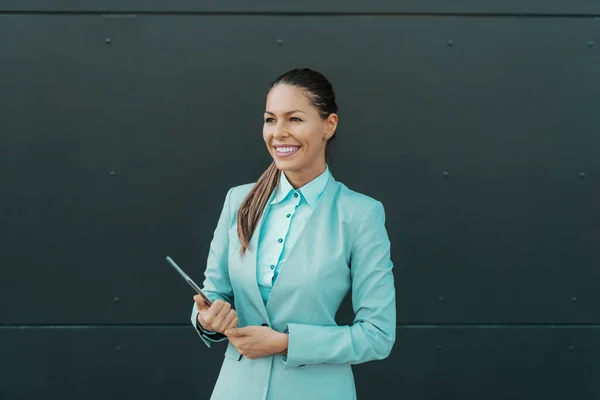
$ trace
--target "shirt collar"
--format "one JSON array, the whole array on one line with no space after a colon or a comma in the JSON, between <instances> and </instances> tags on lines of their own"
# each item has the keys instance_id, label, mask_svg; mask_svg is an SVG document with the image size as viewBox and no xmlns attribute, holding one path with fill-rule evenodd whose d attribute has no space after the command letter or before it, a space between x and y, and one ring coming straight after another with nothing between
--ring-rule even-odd
<instances>
[{"instance_id":1,"label":"shirt collar","mask_svg":"<svg viewBox=\"0 0 600 400\"><path fill-rule=\"evenodd\" d=\"M298 192L304 198L311 208L314 208L324 191L331 174L327 165L326 166L326 170L320 175L299 189L294 189L283 172L281 172L278 188L276 194L270 204L276 204L281 202L289 195L294 192Z\"/></svg>"}]
</instances>

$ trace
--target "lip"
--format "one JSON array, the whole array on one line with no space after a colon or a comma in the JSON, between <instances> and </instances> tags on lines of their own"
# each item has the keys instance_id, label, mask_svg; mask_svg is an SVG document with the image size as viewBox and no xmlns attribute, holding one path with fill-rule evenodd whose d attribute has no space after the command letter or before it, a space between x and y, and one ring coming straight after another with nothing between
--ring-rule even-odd
<instances>
[{"instance_id":1,"label":"lip","mask_svg":"<svg viewBox=\"0 0 600 400\"><path fill-rule=\"evenodd\" d=\"M275 149L277 156L282 157L288 157L296 153L301 147L302 146L292 145L277 145L273 146ZM285 148L288 147L296 147L296 149L291 152L284 153L279 151L278 149L281 148Z\"/></svg>"}]
</instances>

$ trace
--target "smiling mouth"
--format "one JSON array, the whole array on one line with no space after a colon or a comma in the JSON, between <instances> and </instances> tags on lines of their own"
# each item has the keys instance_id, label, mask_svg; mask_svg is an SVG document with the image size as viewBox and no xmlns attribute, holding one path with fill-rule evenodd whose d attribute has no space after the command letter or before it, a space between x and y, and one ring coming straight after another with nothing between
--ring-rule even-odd
<instances>
[{"instance_id":1,"label":"smiling mouth","mask_svg":"<svg viewBox=\"0 0 600 400\"><path fill-rule=\"evenodd\" d=\"M283 147L277 147L275 148L276 152L277 155L281 157L286 157L295 154L300 148L300 146L287 146Z\"/></svg>"}]
</instances>

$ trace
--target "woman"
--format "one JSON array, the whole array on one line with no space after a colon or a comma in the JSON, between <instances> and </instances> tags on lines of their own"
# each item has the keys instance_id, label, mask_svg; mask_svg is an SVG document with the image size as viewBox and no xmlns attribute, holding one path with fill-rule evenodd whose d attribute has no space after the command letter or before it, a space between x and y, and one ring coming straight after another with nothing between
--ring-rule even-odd
<instances>
[{"instance_id":1,"label":"woman","mask_svg":"<svg viewBox=\"0 0 600 400\"><path fill-rule=\"evenodd\" d=\"M205 275L204 290L214 303L209 307L196 295L191 321L208 347L213 342L228 340L225 356L211 400L356 399L356 392L351 365L387 358L395 341L396 318L394 281L383 204L367 196L350 190L331 175L325 160L327 144L335 138L338 121L336 100L332 86L322 74L306 69L288 71L271 84L267 95L262 136L274 162L255 183L233 187L228 191L210 248ZM335 316L341 302L351 289L355 320L351 326L337 326Z\"/></svg>"}]
</instances>

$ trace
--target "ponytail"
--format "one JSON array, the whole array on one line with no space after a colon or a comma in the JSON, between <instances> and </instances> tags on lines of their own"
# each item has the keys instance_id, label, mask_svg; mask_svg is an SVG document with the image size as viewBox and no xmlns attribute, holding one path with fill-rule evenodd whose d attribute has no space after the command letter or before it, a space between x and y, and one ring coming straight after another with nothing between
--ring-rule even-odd
<instances>
[{"instance_id":1,"label":"ponytail","mask_svg":"<svg viewBox=\"0 0 600 400\"><path fill-rule=\"evenodd\" d=\"M243 255L250 246L250 241L268 201L273 191L278 185L280 176L280 172L274 161L269 167L260 177L254 186L243 201L239 209L237 217L237 231L239 239L241 243L240 254Z\"/></svg>"}]
</instances>

